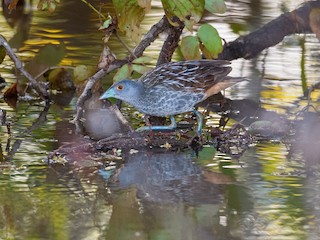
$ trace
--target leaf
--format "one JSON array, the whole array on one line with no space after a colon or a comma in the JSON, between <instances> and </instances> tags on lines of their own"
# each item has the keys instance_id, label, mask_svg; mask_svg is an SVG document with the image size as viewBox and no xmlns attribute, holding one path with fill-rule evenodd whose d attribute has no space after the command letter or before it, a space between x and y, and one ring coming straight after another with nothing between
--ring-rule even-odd
<instances>
[{"instance_id":1,"label":"leaf","mask_svg":"<svg viewBox=\"0 0 320 240\"><path fill-rule=\"evenodd\" d=\"M143 74L150 71L152 68L145 66L136 64L132 64L132 70L141 74Z\"/></svg>"},{"instance_id":2,"label":"leaf","mask_svg":"<svg viewBox=\"0 0 320 240\"><path fill-rule=\"evenodd\" d=\"M176 26L180 24L176 21L174 21L174 16L179 17L180 21L184 22L186 26L189 31L192 31L193 25L198 22L199 22L204 12L205 0L161 0L162 2L163 7L166 14L167 18L171 25Z\"/></svg>"},{"instance_id":3,"label":"leaf","mask_svg":"<svg viewBox=\"0 0 320 240\"><path fill-rule=\"evenodd\" d=\"M58 65L63 58L65 54L65 45L62 43L58 45L49 44L41 48L37 54L25 67L28 72L34 77L38 75L38 74L51 67L54 66Z\"/></svg>"},{"instance_id":4,"label":"leaf","mask_svg":"<svg viewBox=\"0 0 320 240\"><path fill-rule=\"evenodd\" d=\"M316 35L319 41L320 39L320 9L318 8L312 8L309 15L310 22L310 26L312 30Z\"/></svg>"},{"instance_id":5,"label":"leaf","mask_svg":"<svg viewBox=\"0 0 320 240\"><path fill-rule=\"evenodd\" d=\"M100 55L98 66L99 69L107 68L116 58L115 56L107 45L105 45L101 54Z\"/></svg>"},{"instance_id":6,"label":"leaf","mask_svg":"<svg viewBox=\"0 0 320 240\"><path fill-rule=\"evenodd\" d=\"M93 75L96 70L96 67L83 65L78 65L80 66L76 66L73 71L73 79L76 84L82 83L88 78Z\"/></svg>"},{"instance_id":7,"label":"leaf","mask_svg":"<svg viewBox=\"0 0 320 240\"><path fill-rule=\"evenodd\" d=\"M202 44L203 44L202 48L204 55L205 53L206 58L217 58L219 53L223 50L222 42L220 37L216 29L209 24L203 24L198 30L197 34Z\"/></svg>"},{"instance_id":8,"label":"leaf","mask_svg":"<svg viewBox=\"0 0 320 240\"><path fill-rule=\"evenodd\" d=\"M1 45L0 48L0 65L2 63L6 55L6 51L5 47Z\"/></svg>"},{"instance_id":9,"label":"leaf","mask_svg":"<svg viewBox=\"0 0 320 240\"><path fill-rule=\"evenodd\" d=\"M215 13L225 13L227 9L225 4L224 0L205 0L205 9L210 12L214 14Z\"/></svg>"},{"instance_id":10,"label":"leaf","mask_svg":"<svg viewBox=\"0 0 320 240\"><path fill-rule=\"evenodd\" d=\"M44 10L48 9L51 13L55 11L57 4L61 2L58 0L40 0L37 7L40 10Z\"/></svg>"},{"instance_id":11,"label":"leaf","mask_svg":"<svg viewBox=\"0 0 320 240\"><path fill-rule=\"evenodd\" d=\"M141 37L140 28L140 24L141 22L144 18L145 14L148 10L147 5L151 4L151 0L142 1L132 0L113 0L113 4L115 8L116 15L118 20L118 26L119 30L125 32L125 34L135 42L139 42Z\"/></svg>"},{"instance_id":12,"label":"leaf","mask_svg":"<svg viewBox=\"0 0 320 240\"><path fill-rule=\"evenodd\" d=\"M98 30L108 29L112 23L113 22L111 17L109 16L107 20L106 21L105 20L103 24Z\"/></svg>"},{"instance_id":13,"label":"leaf","mask_svg":"<svg viewBox=\"0 0 320 240\"><path fill-rule=\"evenodd\" d=\"M50 84L50 89L52 89L62 91L74 90L75 89L71 76L70 72L68 71L64 68L57 68L55 69L49 70L49 72L47 74L47 80Z\"/></svg>"},{"instance_id":14,"label":"leaf","mask_svg":"<svg viewBox=\"0 0 320 240\"><path fill-rule=\"evenodd\" d=\"M154 59L152 57L144 56L137 58L132 61L132 63L138 64L142 64L149 63Z\"/></svg>"},{"instance_id":15,"label":"leaf","mask_svg":"<svg viewBox=\"0 0 320 240\"><path fill-rule=\"evenodd\" d=\"M17 84L18 83L14 83L5 91L4 96L4 98L16 98L18 97Z\"/></svg>"},{"instance_id":16,"label":"leaf","mask_svg":"<svg viewBox=\"0 0 320 240\"><path fill-rule=\"evenodd\" d=\"M194 36L185 36L181 41L180 49L183 56L186 60L201 59L201 55L199 50L199 46L200 44L198 38Z\"/></svg>"},{"instance_id":17,"label":"leaf","mask_svg":"<svg viewBox=\"0 0 320 240\"><path fill-rule=\"evenodd\" d=\"M115 82L125 79L131 76L132 72L132 68L131 64L129 65L130 64L126 64L124 65L118 70L113 79L114 81Z\"/></svg>"}]
</instances>

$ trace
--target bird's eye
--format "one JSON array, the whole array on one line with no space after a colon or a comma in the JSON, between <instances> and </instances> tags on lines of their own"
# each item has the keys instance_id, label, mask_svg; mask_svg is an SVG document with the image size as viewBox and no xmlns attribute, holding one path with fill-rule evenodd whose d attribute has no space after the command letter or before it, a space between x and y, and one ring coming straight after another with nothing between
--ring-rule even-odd
<instances>
[{"instance_id":1,"label":"bird's eye","mask_svg":"<svg viewBox=\"0 0 320 240\"><path fill-rule=\"evenodd\" d=\"M122 90L123 88L123 84L122 86L121 84L117 86L117 90Z\"/></svg>"}]
</instances>

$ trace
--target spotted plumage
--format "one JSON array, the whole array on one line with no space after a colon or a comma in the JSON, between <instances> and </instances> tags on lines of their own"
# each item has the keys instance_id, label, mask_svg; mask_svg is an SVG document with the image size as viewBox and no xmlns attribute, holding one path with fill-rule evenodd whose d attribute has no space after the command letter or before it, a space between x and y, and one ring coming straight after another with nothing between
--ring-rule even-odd
<instances>
[{"instance_id":1,"label":"spotted plumage","mask_svg":"<svg viewBox=\"0 0 320 240\"><path fill-rule=\"evenodd\" d=\"M197 60L193 61L171 62L159 66L144 75L136 81L128 80L124 80L114 83L101 97L101 99L112 97L120 99L128 103L144 114L156 116L170 116L185 112L194 111L194 106L198 103L228 87L233 85L238 82L243 80L243 78L234 78L227 76L231 72L230 62L222 60Z\"/></svg>"}]
</instances>

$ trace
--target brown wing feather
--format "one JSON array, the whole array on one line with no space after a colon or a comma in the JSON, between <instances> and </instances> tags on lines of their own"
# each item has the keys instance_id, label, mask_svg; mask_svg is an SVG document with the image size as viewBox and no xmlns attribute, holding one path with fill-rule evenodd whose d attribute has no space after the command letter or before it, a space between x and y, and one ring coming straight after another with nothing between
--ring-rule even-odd
<instances>
[{"instance_id":1,"label":"brown wing feather","mask_svg":"<svg viewBox=\"0 0 320 240\"><path fill-rule=\"evenodd\" d=\"M229 61L221 60L196 60L194 61L172 62L161 65L157 67L153 70L147 73L140 78L146 88L151 88L157 86L159 86L171 89L183 91L199 92L212 95L211 92L215 92L216 93L212 87L218 83L227 81L232 78L225 78L230 73L231 69ZM231 85L225 84L219 85L227 87ZM231 86L237 82L231 81L232 82ZM216 88L221 90L225 88Z\"/></svg>"}]
</instances>

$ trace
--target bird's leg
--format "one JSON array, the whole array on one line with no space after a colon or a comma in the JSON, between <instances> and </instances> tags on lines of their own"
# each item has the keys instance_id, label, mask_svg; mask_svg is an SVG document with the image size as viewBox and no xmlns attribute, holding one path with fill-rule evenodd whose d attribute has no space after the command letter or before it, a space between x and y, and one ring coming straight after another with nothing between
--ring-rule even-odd
<instances>
[{"instance_id":1,"label":"bird's leg","mask_svg":"<svg viewBox=\"0 0 320 240\"><path fill-rule=\"evenodd\" d=\"M196 111L198 110L193 110L193 113L196 115L198 124L197 131L198 135L200 136L202 132L203 118L203 117L200 112Z\"/></svg>"},{"instance_id":2,"label":"bird's leg","mask_svg":"<svg viewBox=\"0 0 320 240\"><path fill-rule=\"evenodd\" d=\"M177 125L177 124L175 120L174 116L170 116L171 124L167 126L144 126L137 129L136 131L148 131L152 130L153 132L153 130L157 131L166 130L172 130L176 129Z\"/></svg>"}]
</instances>

